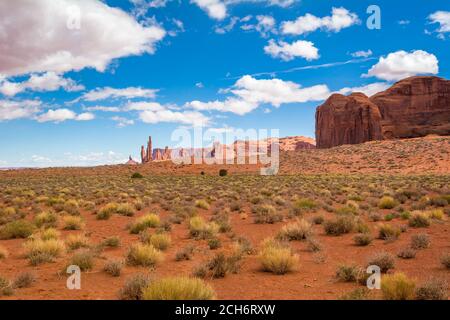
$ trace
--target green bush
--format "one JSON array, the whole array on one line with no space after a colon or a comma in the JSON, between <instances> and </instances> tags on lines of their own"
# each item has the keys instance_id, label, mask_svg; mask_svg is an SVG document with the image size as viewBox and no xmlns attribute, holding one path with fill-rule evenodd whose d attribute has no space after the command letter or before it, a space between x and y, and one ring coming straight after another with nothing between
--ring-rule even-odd
<instances>
[{"instance_id":1,"label":"green bush","mask_svg":"<svg viewBox=\"0 0 450 320\"><path fill-rule=\"evenodd\" d=\"M347 216L343 216L333 220L324 221L326 222L323 225L326 234L328 235L339 236L344 234L349 233L355 228L355 223L354 218Z\"/></svg>"},{"instance_id":2,"label":"green bush","mask_svg":"<svg viewBox=\"0 0 450 320\"><path fill-rule=\"evenodd\" d=\"M137 172L136 172L131 175L131 179L141 179L145 177L141 174L142 173Z\"/></svg>"},{"instance_id":3,"label":"green bush","mask_svg":"<svg viewBox=\"0 0 450 320\"><path fill-rule=\"evenodd\" d=\"M222 169L220 170L219 171L219 176L223 177L228 175L228 171L226 169Z\"/></svg>"}]
</instances>

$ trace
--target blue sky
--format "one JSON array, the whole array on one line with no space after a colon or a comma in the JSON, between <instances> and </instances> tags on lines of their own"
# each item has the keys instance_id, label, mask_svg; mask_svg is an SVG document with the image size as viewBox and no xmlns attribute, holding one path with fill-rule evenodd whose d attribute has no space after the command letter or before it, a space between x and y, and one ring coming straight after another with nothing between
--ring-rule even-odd
<instances>
[{"instance_id":1,"label":"blue sky","mask_svg":"<svg viewBox=\"0 0 450 320\"><path fill-rule=\"evenodd\" d=\"M148 135L152 135L156 147L172 146L171 133L179 127L204 126L218 131L233 128L280 129L280 136L304 135L314 137L314 110L333 92L349 93L361 90L369 95L382 90L401 78L418 74L432 74L450 79L450 2L438 0L387 1L247 0L196 0L192 1L136 0L111 0L102 2L95 0L43 0L36 4L19 0L0 4L0 67L0 167L92 165L122 162L129 154L138 159L140 145L144 144ZM378 5L381 11L381 29L369 30L366 24L368 5Z\"/></svg>"}]
</instances>

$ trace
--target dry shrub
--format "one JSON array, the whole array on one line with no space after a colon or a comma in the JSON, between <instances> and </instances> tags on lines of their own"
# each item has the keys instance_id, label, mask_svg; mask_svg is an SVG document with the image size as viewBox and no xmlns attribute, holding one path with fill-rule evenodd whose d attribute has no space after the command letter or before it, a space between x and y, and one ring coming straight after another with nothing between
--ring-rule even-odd
<instances>
[{"instance_id":1,"label":"dry shrub","mask_svg":"<svg viewBox=\"0 0 450 320\"><path fill-rule=\"evenodd\" d=\"M74 265L79 267L81 271L88 271L93 269L94 265L94 254L92 251L88 250L82 250L84 251L77 252L72 256L67 266Z\"/></svg>"},{"instance_id":2,"label":"dry shrub","mask_svg":"<svg viewBox=\"0 0 450 320\"><path fill-rule=\"evenodd\" d=\"M343 216L336 219L332 220L325 221L324 226L325 233L328 235L339 236L344 234L349 233L355 228L355 221L353 217L347 216Z\"/></svg>"},{"instance_id":3,"label":"dry shrub","mask_svg":"<svg viewBox=\"0 0 450 320\"><path fill-rule=\"evenodd\" d=\"M355 282L358 280L361 273L361 268L357 266L353 265L339 265L336 272L336 277L339 281L346 282Z\"/></svg>"},{"instance_id":4,"label":"dry shrub","mask_svg":"<svg viewBox=\"0 0 450 320\"><path fill-rule=\"evenodd\" d=\"M385 252L380 252L375 254L370 258L369 259L367 265L368 266L374 265L380 267L382 273L385 273L391 269L395 268L395 259L393 255L389 253Z\"/></svg>"},{"instance_id":5,"label":"dry shrub","mask_svg":"<svg viewBox=\"0 0 450 320\"><path fill-rule=\"evenodd\" d=\"M385 275L382 279L381 284L381 288L384 300L413 300L415 296L415 282L409 279L405 274L401 273L397 273L392 275Z\"/></svg>"},{"instance_id":6,"label":"dry shrub","mask_svg":"<svg viewBox=\"0 0 450 320\"><path fill-rule=\"evenodd\" d=\"M36 277L34 273L28 272L23 272L16 277L13 283L13 287L16 288L26 288L31 287L34 282L36 281Z\"/></svg>"},{"instance_id":7,"label":"dry shrub","mask_svg":"<svg viewBox=\"0 0 450 320\"><path fill-rule=\"evenodd\" d=\"M355 234L354 240L355 244L359 246L366 246L370 244L373 240L373 238L370 234L366 233L361 233L356 235Z\"/></svg>"},{"instance_id":8,"label":"dry shrub","mask_svg":"<svg viewBox=\"0 0 450 320\"><path fill-rule=\"evenodd\" d=\"M397 255L399 258L406 259L412 259L416 257L416 251L410 247L406 247L406 248L400 250Z\"/></svg>"},{"instance_id":9,"label":"dry shrub","mask_svg":"<svg viewBox=\"0 0 450 320\"><path fill-rule=\"evenodd\" d=\"M184 248L176 253L175 259L176 261L191 260L192 256L194 252L194 247L191 245L189 245Z\"/></svg>"},{"instance_id":10,"label":"dry shrub","mask_svg":"<svg viewBox=\"0 0 450 320\"><path fill-rule=\"evenodd\" d=\"M282 221L283 217L281 213L277 211L277 209L270 205L266 204L265 204L255 208L255 213L254 222L257 224L274 224L274 223Z\"/></svg>"},{"instance_id":11,"label":"dry shrub","mask_svg":"<svg viewBox=\"0 0 450 320\"><path fill-rule=\"evenodd\" d=\"M25 238L29 237L33 232L35 228L33 224L25 220L15 220L17 221L13 221L6 224L0 228L0 240L14 239Z\"/></svg>"},{"instance_id":12,"label":"dry shrub","mask_svg":"<svg viewBox=\"0 0 450 320\"><path fill-rule=\"evenodd\" d=\"M104 240L103 239L102 245L106 247L116 248L120 246L121 244L120 238L116 236L113 236L108 238Z\"/></svg>"},{"instance_id":13,"label":"dry shrub","mask_svg":"<svg viewBox=\"0 0 450 320\"><path fill-rule=\"evenodd\" d=\"M153 267L159 263L163 261L163 256L162 252L151 245L145 245L138 243L132 245L129 250L127 254L127 263L130 265L150 267Z\"/></svg>"},{"instance_id":14,"label":"dry shrub","mask_svg":"<svg viewBox=\"0 0 450 320\"><path fill-rule=\"evenodd\" d=\"M447 300L448 298L447 289L448 291L448 284L445 279L439 279L433 278L428 280L419 286L416 290L416 300Z\"/></svg>"},{"instance_id":15,"label":"dry shrub","mask_svg":"<svg viewBox=\"0 0 450 320\"><path fill-rule=\"evenodd\" d=\"M160 219L158 215L154 214L148 214L144 216L143 216L138 219L131 225L130 229L130 233L133 234L138 234L143 231L149 228L157 228L160 224Z\"/></svg>"},{"instance_id":16,"label":"dry shrub","mask_svg":"<svg viewBox=\"0 0 450 320\"><path fill-rule=\"evenodd\" d=\"M383 196L385 197L381 198L378 204L378 207L381 209L390 209L394 208L397 204L396 200L393 198L389 196Z\"/></svg>"},{"instance_id":17,"label":"dry shrub","mask_svg":"<svg viewBox=\"0 0 450 320\"><path fill-rule=\"evenodd\" d=\"M416 249L414 250L424 249L428 248L430 245L430 239L428 235L426 234L416 234L411 237L411 248Z\"/></svg>"},{"instance_id":18,"label":"dry shrub","mask_svg":"<svg viewBox=\"0 0 450 320\"><path fill-rule=\"evenodd\" d=\"M116 260L113 260L106 262L103 269L104 271L114 277L119 277L121 273L121 271L123 267L123 262L121 261Z\"/></svg>"},{"instance_id":19,"label":"dry shrub","mask_svg":"<svg viewBox=\"0 0 450 320\"><path fill-rule=\"evenodd\" d=\"M46 240L37 239L37 240L28 241L24 245L26 256L30 261L32 265L35 265L46 262L51 262L55 258L60 256L65 250L64 242L56 239L52 239Z\"/></svg>"},{"instance_id":20,"label":"dry shrub","mask_svg":"<svg viewBox=\"0 0 450 320\"><path fill-rule=\"evenodd\" d=\"M298 240L304 240L311 236L313 232L311 223L304 219L300 219L293 223L290 223L284 226L280 231L277 236L278 239L291 241Z\"/></svg>"},{"instance_id":21,"label":"dry shrub","mask_svg":"<svg viewBox=\"0 0 450 320\"><path fill-rule=\"evenodd\" d=\"M126 280L124 286L120 290L118 294L120 300L142 300L143 293L143 289L149 285L150 281L149 276L142 274L137 274Z\"/></svg>"},{"instance_id":22,"label":"dry shrub","mask_svg":"<svg viewBox=\"0 0 450 320\"><path fill-rule=\"evenodd\" d=\"M147 243L152 245L156 248L162 251L164 251L169 247L171 243L171 239L170 235L166 234L154 234L150 236Z\"/></svg>"},{"instance_id":23,"label":"dry shrub","mask_svg":"<svg viewBox=\"0 0 450 320\"><path fill-rule=\"evenodd\" d=\"M262 265L264 271L271 272L278 275L282 275L292 271L298 266L299 259L297 255L293 254L292 249L280 244L273 240L269 240L264 242L263 247L260 253L259 258Z\"/></svg>"},{"instance_id":24,"label":"dry shrub","mask_svg":"<svg viewBox=\"0 0 450 320\"><path fill-rule=\"evenodd\" d=\"M429 218L428 215L422 212L414 212L409 219L409 223L408 221L410 227L419 228L424 228L430 226L431 223Z\"/></svg>"},{"instance_id":25,"label":"dry shrub","mask_svg":"<svg viewBox=\"0 0 450 320\"><path fill-rule=\"evenodd\" d=\"M211 286L200 279L183 277L175 277L171 278L166 278L153 282L143 290L143 299L146 300L210 300L215 299L215 293Z\"/></svg>"},{"instance_id":26,"label":"dry shrub","mask_svg":"<svg viewBox=\"0 0 450 320\"><path fill-rule=\"evenodd\" d=\"M64 218L63 216L64 230L80 230L84 228L85 224L82 218L83 217L75 216L65 216Z\"/></svg>"},{"instance_id":27,"label":"dry shrub","mask_svg":"<svg viewBox=\"0 0 450 320\"><path fill-rule=\"evenodd\" d=\"M392 240L396 239L400 236L401 232L402 231L398 228L394 226L387 224L380 224L378 228L379 228L379 236L378 234L379 239L386 240Z\"/></svg>"},{"instance_id":28,"label":"dry shrub","mask_svg":"<svg viewBox=\"0 0 450 320\"><path fill-rule=\"evenodd\" d=\"M196 216L197 217L192 217L189 222L189 227L190 235L195 238L198 239L208 239L213 237L217 234L219 230L219 226L214 222L206 223L202 217Z\"/></svg>"},{"instance_id":29,"label":"dry shrub","mask_svg":"<svg viewBox=\"0 0 450 320\"><path fill-rule=\"evenodd\" d=\"M71 250L75 250L81 248L85 248L89 247L89 240L86 236L81 234L77 234L77 235L68 235L65 241L67 247Z\"/></svg>"},{"instance_id":30,"label":"dry shrub","mask_svg":"<svg viewBox=\"0 0 450 320\"><path fill-rule=\"evenodd\" d=\"M441 261L442 265L448 269L450 269L450 253L446 253L441 257Z\"/></svg>"}]
</instances>

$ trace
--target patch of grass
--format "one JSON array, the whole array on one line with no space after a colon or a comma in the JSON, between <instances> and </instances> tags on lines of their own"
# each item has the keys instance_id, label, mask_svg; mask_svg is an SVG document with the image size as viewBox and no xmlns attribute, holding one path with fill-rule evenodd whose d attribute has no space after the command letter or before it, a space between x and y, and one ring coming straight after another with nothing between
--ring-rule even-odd
<instances>
[{"instance_id":1,"label":"patch of grass","mask_svg":"<svg viewBox=\"0 0 450 320\"><path fill-rule=\"evenodd\" d=\"M344 234L349 233L355 228L355 222L353 217L345 216L341 216L343 217L338 217L337 219L325 221L324 225L323 226L326 234L328 235L339 236Z\"/></svg>"},{"instance_id":2,"label":"patch of grass","mask_svg":"<svg viewBox=\"0 0 450 320\"><path fill-rule=\"evenodd\" d=\"M215 299L215 293L211 286L207 284L200 279L183 277L174 277L172 278L166 278L153 282L143 290L143 299L146 300L211 300Z\"/></svg>"},{"instance_id":3,"label":"patch of grass","mask_svg":"<svg viewBox=\"0 0 450 320\"><path fill-rule=\"evenodd\" d=\"M417 300L447 300L448 298L447 289L448 291L448 284L445 279L441 279L431 278L422 284L417 288L415 293Z\"/></svg>"},{"instance_id":4,"label":"patch of grass","mask_svg":"<svg viewBox=\"0 0 450 320\"><path fill-rule=\"evenodd\" d=\"M416 257L416 251L410 247L407 247L400 250L397 255L399 258L406 259L412 259Z\"/></svg>"},{"instance_id":5,"label":"patch of grass","mask_svg":"<svg viewBox=\"0 0 450 320\"><path fill-rule=\"evenodd\" d=\"M132 245L129 250L127 254L127 263L130 265L149 267L154 267L165 259L164 258L162 252L151 245L145 245L138 243Z\"/></svg>"},{"instance_id":6,"label":"patch of grass","mask_svg":"<svg viewBox=\"0 0 450 320\"><path fill-rule=\"evenodd\" d=\"M311 223L303 219L301 219L294 222L295 223L290 223L282 227L277 236L278 239L283 240L291 241L300 240L304 240L311 236L313 232Z\"/></svg>"},{"instance_id":7,"label":"patch of grass","mask_svg":"<svg viewBox=\"0 0 450 320\"><path fill-rule=\"evenodd\" d=\"M283 217L281 213L277 211L277 209L271 205L265 204L255 208L255 213L254 222L257 224L274 224L274 223L282 221Z\"/></svg>"},{"instance_id":8,"label":"patch of grass","mask_svg":"<svg viewBox=\"0 0 450 320\"><path fill-rule=\"evenodd\" d=\"M421 212L414 212L409 219L409 223L408 221L410 227L418 228L422 228L429 227L431 223L430 220L430 218L425 213Z\"/></svg>"},{"instance_id":9,"label":"patch of grass","mask_svg":"<svg viewBox=\"0 0 450 320\"><path fill-rule=\"evenodd\" d=\"M339 300L368 300L369 294L370 294L370 290L366 288L359 288L354 290L339 297Z\"/></svg>"},{"instance_id":10,"label":"patch of grass","mask_svg":"<svg viewBox=\"0 0 450 320\"><path fill-rule=\"evenodd\" d=\"M214 222L206 223L202 217L198 216L194 217L192 217L189 222L189 231L191 236L197 239L209 239L213 237L217 234L219 230L219 226Z\"/></svg>"},{"instance_id":11,"label":"patch of grass","mask_svg":"<svg viewBox=\"0 0 450 320\"><path fill-rule=\"evenodd\" d=\"M116 236L111 236L113 237L105 238L107 239L103 240L102 245L106 247L115 248L119 247L121 244L120 238Z\"/></svg>"},{"instance_id":12,"label":"patch of grass","mask_svg":"<svg viewBox=\"0 0 450 320\"><path fill-rule=\"evenodd\" d=\"M190 245L189 245L184 248L176 253L175 259L176 261L191 260L194 252L194 246Z\"/></svg>"},{"instance_id":13,"label":"patch of grass","mask_svg":"<svg viewBox=\"0 0 450 320\"><path fill-rule=\"evenodd\" d=\"M36 277L34 273L28 272L22 272L24 273L20 273L15 279L13 283L13 287L16 288L26 288L31 287L34 282L36 281Z\"/></svg>"},{"instance_id":14,"label":"patch of grass","mask_svg":"<svg viewBox=\"0 0 450 320\"><path fill-rule=\"evenodd\" d=\"M389 300L413 300L415 296L415 282L402 273L397 273L392 275L386 275L382 278L381 285L382 294L384 299Z\"/></svg>"},{"instance_id":15,"label":"patch of grass","mask_svg":"<svg viewBox=\"0 0 450 320\"><path fill-rule=\"evenodd\" d=\"M367 246L373 241L373 237L370 234L366 233L362 233L355 235L354 238L353 237L355 244L358 246Z\"/></svg>"},{"instance_id":16,"label":"patch of grass","mask_svg":"<svg viewBox=\"0 0 450 320\"><path fill-rule=\"evenodd\" d=\"M93 269L94 265L94 253L89 250L82 250L84 251L77 252L73 255L69 261L68 266L70 265L74 265L79 267L81 271L88 271Z\"/></svg>"},{"instance_id":17,"label":"patch of grass","mask_svg":"<svg viewBox=\"0 0 450 320\"><path fill-rule=\"evenodd\" d=\"M221 247L221 242L219 238L212 238L208 240L208 245L211 250L213 250L217 249Z\"/></svg>"},{"instance_id":18,"label":"patch of grass","mask_svg":"<svg viewBox=\"0 0 450 320\"><path fill-rule=\"evenodd\" d=\"M18 221L13 221L6 224L2 227L0 229L0 239L3 240L12 239L27 238L32 235L33 231L35 230L35 226L31 223L27 221L23 220L16 220Z\"/></svg>"},{"instance_id":19,"label":"patch of grass","mask_svg":"<svg viewBox=\"0 0 450 320\"><path fill-rule=\"evenodd\" d=\"M10 296L14 294L14 292L12 284L9 280L0 276L0 297L3 296Z\"/></svg>"},{"instance_id":20,"label":"patch of grass","mask_svg":"<svg viewBox=\"0 0 450 320\"><path fill-rule=\"evenodd\" d=\"M30 259L31 265L36 265L45 262L51 262L55 258L59 257L65 250L64 242L56 239L52 239L46 240L37 239L35 240L29 241L24 244L26 258Z\"/></svg>"},{"instance_id":21,"label":"patch of grass","mask_svg":"<svg viewBox=\"0 0 450 320\"><path fill-rule=\"evenodd\" d=\"M368 266L374 265L380 267L382 273L385 273L395 267L395 259L393 255L389 253L385 252L380 252L373 255L373 256L369 258L367 265Z\"/></svg>"},{"instance_id":22,"label":"patch of grass","mask_svg":"<svg viewBox=\"0 0 450 320\"><path fill-rule=\"evenodd\" d=\"M82 218L78 216L65 216L64 218L63 216L64 230L81 230L84 228L85 224Z\"/></svg>"},{"instance_id":23,"label":"patch of grass","mask_svg":"<svg viewBox=\"0 0 450 320\"><path fill-rule=\"evenodd\" d=\"M307 250L311 252L318 252L322 250L322 244L316 239L312 237L308 237L306 241L307 241Z\"/></svg>"},{"instance_id":24,"label":"patch of grass","mask_svg":"<svg viewBox=\"0 0 450 320\"><path fill-rule=\"evenodd\" d=\"M143 179L144 177L141 173L137 172L136 172L131 175L131 179Z\"/></svg>"},{"instance_id":25,"label":"patch of grass","mask_svg":"<svg viewBox=\"0 0 450 320\"><path fill-rule=\"evenodd\" d=\"M126 280L124 285L119 291L118 295L120 300L142 300L143 294L143 289L149 285L150 281L149 276L142 274L137 274Z\"/></svg>"},{"instance_id":26,"label":"patch of grass","mask_svg":"<svg viewBox=\"0 0 450 320\"><path fill-rule=\"evenodd\" d=\"M65 241L67 247L71 250L76 250L80 248L85 248L89 247L89 240L85 235L80 234L76 234L76 235L68 235Z\"/></svg>"},{"instance_id":27,"label":"patch of grass","mask_svg":"<svg viewBox=\"0 0 450 320\"><path fill-rule=\"evenodd\" d=\"M276 244L276 242L271 242L269 241L264 244L259 256L260 261L262 265L264 271L270 272L278 275L282 275L295 270L299 262L298 256L292 253L292 249L289 247L287 247Z\"/></svg>"},{"instance_id":28,"label":"patch of grass","mask_svg":"<svg viewBox=\"0 0 450 320\"><path fill-rule=\"evenodd\" d=\"M43 227L48 228L57 226L57 222L58 218L57 214L53 212L42 212L35 216L34 221L35 225L39 228Z\"/></svg>"},{"instance_id":29,"label":"patch of grass","mask_svg":"<svg viewBox=\"0 0 450 320\"><path fill-rule=\"evenodd\" d=\"M339 281L346 282L356 282L359 276L360 272L360 268L356 266L352 265L339 265L336 272L336 277Z\"/></svg>"},{"instance_id":30,"label":"patch of grass","mask_svg":"<svg viewBox=\"0 0 450 320\"><path fill-rule=\"evenodd\" d=\"M210 207L209 203L205 200L196 200L195 202L195 206L198 208L206 210L208 210Z\"/></svg>"},{"instance_id":31,"label":"patch of grass","mask_svg":"<svg viewBox=\"0 0 450 320\"><path fill-rule=\"evenodd\" d=\"M99 220L108 220L113 214L117 212L118 204L114 202L113 203L109 203L100 209L95 217Z\"/></svg>"},{"instance_id":32,"label":"patch of grass","mask_svg":"<svg viewBox=\"0 0 450 320\"><path fill-rule=\"evenodd\" d=\"M116 213L123 216L127 216L129 217L134 215L135 214L135 210L134 206L128 203L122 203L118 205L116 209Z\"/></svg>"},{"instance_id":33,"label":"patch of grass","mask_svg":"<svg viewBox=\"0 0 450 320\"><path fill-rule=\"evenodd\" d=\"M166 234L154 234L152 235L151 235L148 241L148 244L150 244L156 248L157 249L163 251L167 250L171 243L171 239L170 235Z\"/></svg>"},{"instance_id":34,"label":"patch of grass","mask_svg":"<svg viewBox=\"0 0 450 320\"><path fill-rule=\"evenodd\" d=\"M385 196L381 198L378 204L378 207L381 209L393 209L397 204L396 200L393 198L389 196Z\"/></svg>"},{"instance_id":35,"label":"patch of grass","mask_svg":"<svg viewBox=\"0 0 450 320\"><path fill-rule=\"evenodd\" d=\"M398 228L389 224L381 224L378 226L379 232L379 236L378 234L379 239L386 240L392 240L396 239L400 236L401 232L402 231Z\"/></svg>"},{"instance_id":36,"label":"patch of grass","mask_svg":"<svg viewBox=\"0 0 450 320\"><path fill-rule=\"evenodd\" d=\"M123 267L123 263L122 261L114 260L110 260L112 261L107 261L104 266L103 270L110 275L114 277L118 277L121 275L121 271Z\"/></svg>"},{"instance_id":37,"label":"patch of grass","mask_svg":"<svg viewBox=\"0 0 450 320\"><path fill-rule=\"evenodd\" d=\"M444 218L444 210L442 209L435 209L428 212L428 214L429 218L437 220L443 220Z\"/></svg>"},{"instance_id":38,"label":"patch of grass","mask_svg":"<svg viewBox=\"0 0 450 320\"><path fill-rule=\"evenodd\" d=\"M138 234L143 231L149 228L157 228L160 224L160 219L158 215L154 214L148 214L146 215L141 217L136 220L130 227L130 233L133 234Z\"/></svg>"},{"instance_id":39,"label":"patch of grass","mask_svg":"<svg viewBox=\"0 0 450 320\"><path fill-rule=\"evenodd\" d=\"M428 248L430 245L430 239L428 235L426 234L416 234L411 237L411 248L416 249L414 250L424 249Z\"/></svg>"}]
</instances>

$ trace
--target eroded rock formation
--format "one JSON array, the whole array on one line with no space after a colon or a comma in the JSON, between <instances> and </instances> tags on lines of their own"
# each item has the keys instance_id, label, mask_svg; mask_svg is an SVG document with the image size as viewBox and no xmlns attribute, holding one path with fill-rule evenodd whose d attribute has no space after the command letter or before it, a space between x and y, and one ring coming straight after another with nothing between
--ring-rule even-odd
<instances>
[{"instance_id":1,"label":"eroded rock formation","mask_svg":"<svg viewBox=\"0 0 450 320\"><path fill-rule=\"evenodd\" d=\"M316 134L317 148L328 148L345 144L356 144L375 140L421 137L431 134L450 135L450 81L436 77L411 77L398 82L388 89L369 98L361 93L355 93L348 96L337 94L332 95L322 106L318 107L316 114Z\"/></svg>"}]
</instances>

